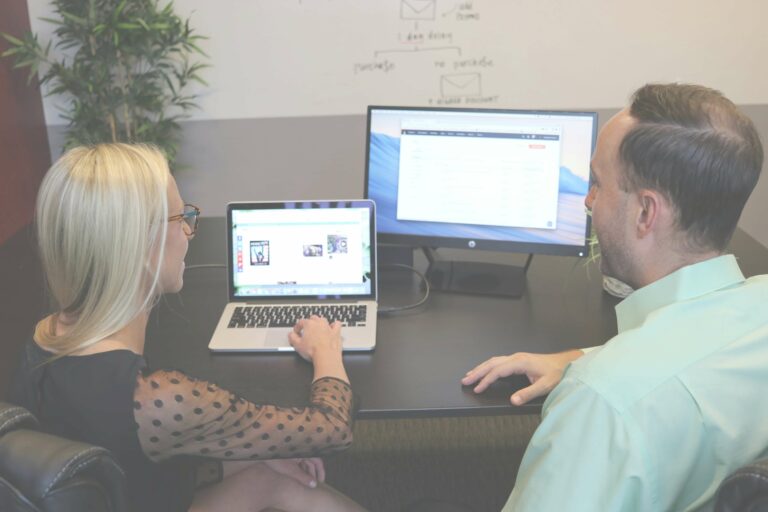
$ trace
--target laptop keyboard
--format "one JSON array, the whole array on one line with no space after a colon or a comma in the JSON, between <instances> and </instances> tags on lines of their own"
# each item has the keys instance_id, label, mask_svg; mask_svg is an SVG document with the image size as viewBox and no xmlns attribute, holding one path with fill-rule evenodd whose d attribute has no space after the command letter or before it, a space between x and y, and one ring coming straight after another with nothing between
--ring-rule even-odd
<instances>
[{"instance_id":1,"label":"laptop keyboard","mask_svg":"<svg viewBox=\"0 0 768 512\"><path fill-rule=\"evenodd\" d=\"M314 314L325 318L331 323L338 320L345 326L366 326L367 306L363 305L350 304L348 305L298 306L241 306L235 307L228 326L230 328L286 327L293 327L299 319L307 318Z\"/></svg>"}]
</instances>

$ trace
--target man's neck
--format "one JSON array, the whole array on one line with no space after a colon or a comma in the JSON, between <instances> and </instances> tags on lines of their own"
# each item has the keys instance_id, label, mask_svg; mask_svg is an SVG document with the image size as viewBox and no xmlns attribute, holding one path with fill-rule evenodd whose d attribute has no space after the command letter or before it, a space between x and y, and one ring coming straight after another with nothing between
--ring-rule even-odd
<instances>
[{"instance_id":1,"label":"man's neck","mask_svg":"<svg viewBox=\"0 0 768 512\"><path fill-rule=\"evenodd\" d=\"M712 251L682 254L675 252L669 252L666 254L648 255L648 264L642 268L638 280L638 288L646 286L658 280L663 278L684 267L688 266L721 256L722 251Z\"/></svg>"}]
</instances>

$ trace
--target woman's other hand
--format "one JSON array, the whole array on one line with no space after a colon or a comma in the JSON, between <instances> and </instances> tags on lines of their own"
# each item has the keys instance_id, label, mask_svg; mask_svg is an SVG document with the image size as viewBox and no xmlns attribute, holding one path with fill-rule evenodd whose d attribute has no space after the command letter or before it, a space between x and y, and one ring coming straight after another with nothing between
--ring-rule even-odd
<instances>
[{"instance_id":1,"label":"woman's other hand","mask_svg":"<svg viewBox=\"0 0 768 512\"><path fill-rule=\"evenodd\" d=\"M265 460L264 463L273 470L279 473L292 478L302 484L311 488L315 488L317 484L325 482L325 471L322 459L318 458L295 458L293 459L281 459Z\"/></svg>"}]
</instances>

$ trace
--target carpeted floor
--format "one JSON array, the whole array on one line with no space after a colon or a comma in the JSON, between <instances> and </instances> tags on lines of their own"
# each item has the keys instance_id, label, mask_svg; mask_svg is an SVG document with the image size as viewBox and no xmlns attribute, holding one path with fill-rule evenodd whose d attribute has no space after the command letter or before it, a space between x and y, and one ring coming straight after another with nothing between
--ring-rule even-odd
<instances>
[{"instance_id":1,"label":"carpeted floor","mask_svg":"<svg viewBox=\"0 0 768 512\"><path fill-rule=\"evenodd\" d=\"M409 506L423 498L435 498L467 505L475 512L498 511L504 504L512 488L520 461L528 441L539 422L538 415L510 415L490 417L437 418L406 420L369 420L355 422L354 444L349 450L326 459L327 482L374 512L418 511Z\"/></svg>"}]
</instances>

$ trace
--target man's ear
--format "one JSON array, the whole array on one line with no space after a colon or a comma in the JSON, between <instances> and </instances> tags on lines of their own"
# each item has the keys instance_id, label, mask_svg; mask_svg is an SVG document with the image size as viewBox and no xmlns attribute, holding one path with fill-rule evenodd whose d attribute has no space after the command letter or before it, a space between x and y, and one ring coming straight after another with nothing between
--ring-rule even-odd
<instances>
[{"instance_id":1,"label":"man's ear","mask_svg":"<svg viewBox=\"0 0 768 512\"><path fill-rule=\"evenodd\" d=\"M657 191L650 189L641 189L636 192L639 207L637 212L636 227L637 233L639 238L644 238L657 230L665 223L666 217L669 212L668 204L663 195Z\"/></svg>"}]
</instances>

